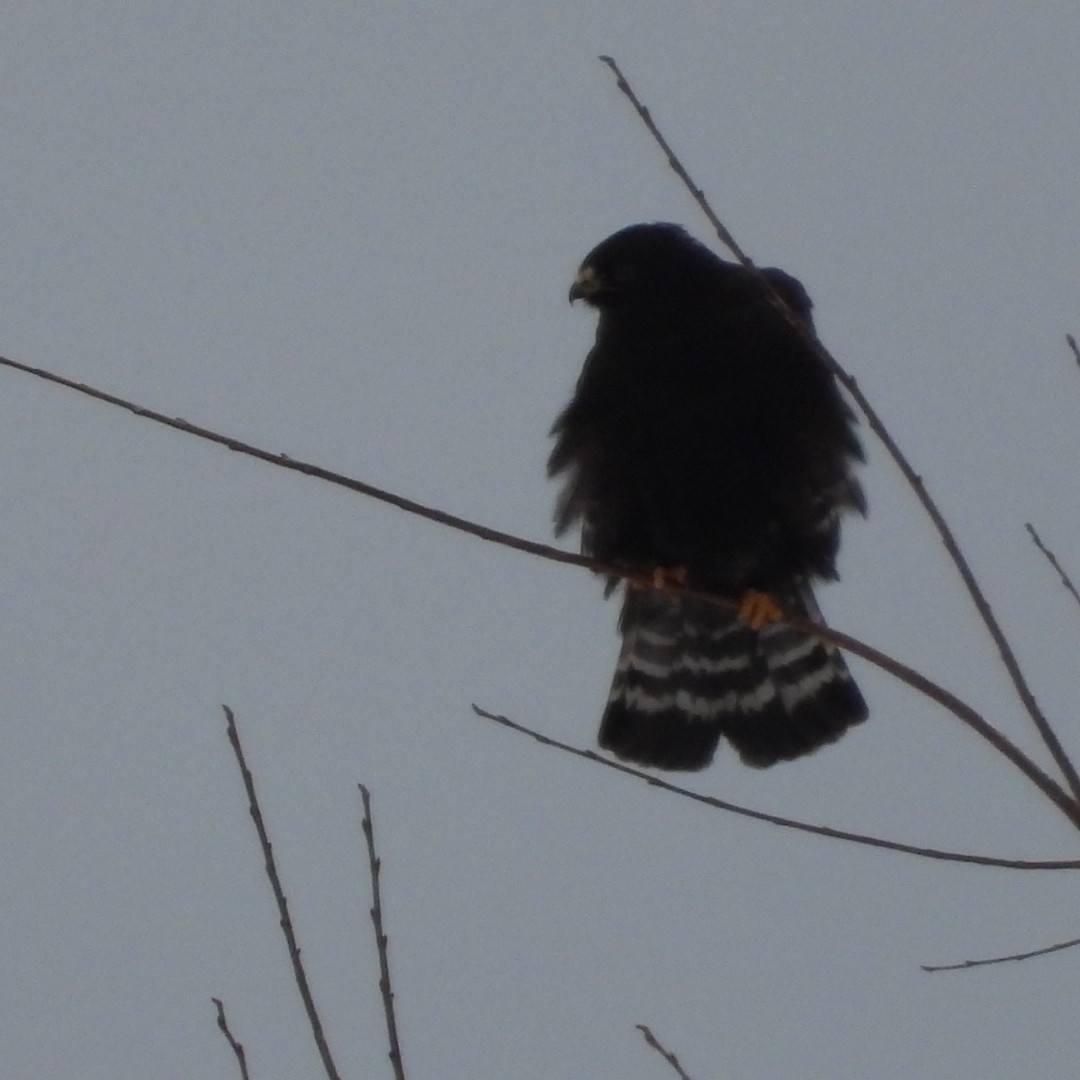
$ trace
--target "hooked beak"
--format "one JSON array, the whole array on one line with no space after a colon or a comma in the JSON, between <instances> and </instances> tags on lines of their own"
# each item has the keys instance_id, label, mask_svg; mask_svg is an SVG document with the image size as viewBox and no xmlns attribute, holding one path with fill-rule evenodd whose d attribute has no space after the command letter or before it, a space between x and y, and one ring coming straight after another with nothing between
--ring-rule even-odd
<instances>
[{"instance_id":1,"label":"hooked beak","mask_svg":"<svg viewBox=\"0 0 1080 1080\"><path fill-rule=\"evenodd\" d=\"M588 300L600 290L601 284L598 274L591 266L583 266L578 272L568 294L569 301L572 305L576 300Z\"/></svg>"}]
</instances>

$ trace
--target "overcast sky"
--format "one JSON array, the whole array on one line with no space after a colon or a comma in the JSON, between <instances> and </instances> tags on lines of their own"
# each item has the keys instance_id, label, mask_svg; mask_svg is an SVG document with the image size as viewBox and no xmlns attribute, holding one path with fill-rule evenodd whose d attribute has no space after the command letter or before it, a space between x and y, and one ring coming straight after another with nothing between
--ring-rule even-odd
<instances>
[{"instance_id":1,"label":"overcast sky","mask_svg":"<svg viewBox=\"0 0 1080 1080\"><path fill-rule=\"evenodd\" d=\"M355 782L372 787L405 1060L412 1079L673 1077L632 1026L648 1022L698 1080L975 1078L1072 1075L1080 1052L1080 951L958 974L924 975L918 965L1009 953L1080 935L1080 877L932 863L786 831L703 808L476 719L471 701L581 746L591 746L616 655L616 608L589 574L490 546L310 479L282 472L9 370L0 371L0 1072L11 1078L237 1077L209 999L222 997L257 1080L319 1075L223 726L221 702L236 709L330 1041L346 1076L388 1076ZM569 394L594 331L593 313L565 302L576 263L603 236L635 220L677 220L712 243L704 222L596 56L613 53L745 249L801 278L814 298L821 335L875 403L948 515L1065 743L1080 754L1076 683L1080 614L1023 531L1028 520L1079 578L1080 371L1062 339L1080 330L1080 7L1071 2L563 3L7 3L0 18L0 353L537 540L550 538L547 428ZM957 722L877 670L853 660L872 719L818 756L758 773L724 753L692 786L764 810L917 843L1016 857L1077 857L1077 835L1031 784ZM882 452L869 441L870 520L847 527L839 583L820 595L830 621L941 680L1046 762L937 539Z\"/></svg>"}]
</instances>

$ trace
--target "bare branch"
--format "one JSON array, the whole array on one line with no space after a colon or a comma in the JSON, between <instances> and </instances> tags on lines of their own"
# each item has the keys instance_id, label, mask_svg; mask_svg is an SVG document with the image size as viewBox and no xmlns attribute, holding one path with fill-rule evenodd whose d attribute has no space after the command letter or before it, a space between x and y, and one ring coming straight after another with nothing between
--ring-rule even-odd
<instances>
[{"instance_id":1,"label":"bare branch","mask_svg":"<svg viewBox=\"0 0 1080 1080\"><path fill-rule=\"evenodd\" d=\"M0 356L0 365L19 370L120 408L142 417L279 467L308 475L394 506L415 515L481 539L559 563L585 567L603 575L640 580L649 580L649 569L613 565L495 530L315 465L270 452L225 435L165 415L81 383ZM986 740L1023 772L1074 824L1080 827L1080 805L1038 766L972 708L930 680L878 650L824 624L786 614L779 621L832 642L865 659L937 702ZM691 595L733 609L737 607L734 600L695 590L685 590Z\"/></svg>"},{"instance_id":2,"label":"bare branch","mask_svg":"<svg viewBox=\"0 0 1080 1080\"><path fill-rule=\"evenodd\" d=\"M1066 334L1066 342L1072 352L1079 366L1080 364L1080 349L1075 338L1072 334Z\"/></svg>"},{"instance_id":3,"label":"bare branch","mask_svg":"<svg viewBox=\"0 0 1080 1080\"><path fill-rule=\"evenodd\" d=\"M226 1019L222 999L211 997L217 1011L217 1025L224 1035L232 1049L237 1059L242 1080L249 1080L249 1075L246 1063L246 1056L243 1046L232 1034Z\"/></svg>"},{"instance_id":4,"label":"bare branch","mask_svg":"<svg viewBox=\"0 0 1080 1080\"><path fill-rule=\"evenodd\" d=\"M235 754L248 797L250 811L264 856L265 868L280 915L280 924L285 937L295 978L324 1068L329 1080L341 1080L332 1058L301 959L301 951L289 916L288 905L277 870L270 841L256 795L254 778L246 762L233 712L228 706L223 706L227 724L227 734Z\"/></svg>"},{"instance_id":5,"label":"bare branch","mask_svg":"<svg viewBox=\"0 0 1080 1080\"><path fill-rule=\"evenodd\" d=\"M669 165L686 187L722 241L733 253L741 264L748 267L754 266L748 255L740 247L734 237L714 212L702 189L697 186L653 120L650 111L638 98L612 56L603 55L598 58L615 74L618 89L628 98L652 136L664 152Z\"/></svg>"},{"instance_id":6,"label":"bare branch","mask_svg":"<svg viewBox=\"0 0 1080 1080\"><path fill-rule=\"evenodd\" d=\"M691 1080L690 1076L683 1070L676 1056L665 1048L656 1038L648 1027L643 1024L636 1024L637 1028L642 1034L647 1044L658 1052L671 1066L682 1080Z\"/></svg>"},{"instance_id":7,"label":"bare branch","mask_svg":"<svg viewBox=\"0 0 1080 1080\"><path fill-rule=\"evenodd\" d=\"M594 568L594 564L584 557L546 545L525 540L478 524L313 464L292 458L286 454L270 452L232 437L144 407L86 384L76 382L49 371L0 356L0 365L26 373L127 411L137 416L224 447L232 451L261 460L280 468L302 473L396 507L406 512L465 533L553 561ZM604 572L625 573L623 569L597 567Z\"/></svg>"},{"instance_id":8,"label":"bare branch","mask_svg":"<svg viewBox=\"0 0 1080 1080\"><path fill-rule=\"evenodd\" d=\"M459 531L556 562L581 566L609 576L640 577L640 569L616 566L500 532L315 465L270 452L176 418L169 417L81 383L1 357L0 363L61 385L146 418L282 468L303 473L346 488ZM993 745L1037 785L1074 823L1080 826L1080 806L1026 756L976 712L947 691L892 658L835 629L800 618L785 616L783 622L831 641L870 661L941 704ZM691 594L734 609L735 601L688 589Z\"/></svg>"},{"instance_id":9,"label":"bare branch","mask_svg":"<svg viewBox=\"0 0 1080 1080\"><path fill-rule=\"evenodd\" d=\"M651 786L685 797L716 809L783 827L827 837L936 860L960 862L976 865L1026 870L1080 870L1080 860L1020 860L933 849L809 823L756 810L705 795L585 749L578 748L529 728L505 716L488 712L473 703L472 708L476 715L531 738L543 745L554 748L644 781Z\"/></svg>"},{"instance_id":10,"label":"bare branch","mask_svg":"<svg viewBox=\"0 0 1080 1080\"><path fill-rule=\"evenodd\" d=\"M1025 527L1035 544L1058 574L1063 584L1077 602L1080 603L1080 594L1052 552L1046 547L1032 524L1026 522Z\"/></svg>"},{"instance_id":11,"label":"bare branch","mask_svg":"<svg viewBox=\"0 0 1080 1080\"><path fill-rule=\"evenodd\" d=\"M364 834L368 851L373 903L369 913L373 922L380 968L379 986L383 1002L389 1045L389 1057L393 1067L396 1080L406 1080L398 1035L388 957L388 939L383 926L380 884L381 859L377 857L374 840L370 793L366 785L358 784L363 804L362 830Z\"/></svg>"},{"instance_id":12,"label":"bare branch","mask_svg":"<svg viewBox=\"0 0 1080 1080\"><path fill-rule=\"evenodd\" d=\"M810 327L787 304L739 246L713 210L701 188L697 186L660 131L648 110L636 95L613 58L601 55L600 59L615 73L618 88L630 101L644 124L665 154L670 165L688 189L724 243L744 266L758 274L774 303L845 388L861 410L867 422L907 481L935 527L1000 655L1003 664L1023 705L1069 786L1074 800L1080 801L1080 776L1037 702L1021 670L1015 655L950 527L927 490L921 476L915 471L854 379L827 350Z\"/></svg>"},{"instance_id":13,"label":"bare branch","mask_svg":"<svg viewBox=\"0 0 1080 1080\"><path fill-rule=\"evenodd\" d=\"M931 973L959 970L1002 963L1010 961L1020 961L1060 951L1080 945L1080 937L1039 949L1021 953L977 960L967 960L959 963L947 965L920 965L923 971Z\"/></svg>"}]
</instances>

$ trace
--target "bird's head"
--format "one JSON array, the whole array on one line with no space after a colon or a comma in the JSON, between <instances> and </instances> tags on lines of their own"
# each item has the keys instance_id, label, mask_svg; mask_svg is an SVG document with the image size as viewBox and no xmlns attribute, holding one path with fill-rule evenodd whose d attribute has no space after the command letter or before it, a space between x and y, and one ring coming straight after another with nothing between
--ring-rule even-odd
<instances>
[{"instance_id":1,"label":"bird's head","mask_svg":"<svg viewBox=\"0 0 1080 1080\"><path fill-rule=\"evenodd\" d=\"M681 226L669 223L634 224L613 234L591 251L582 262L569 293L570 302L581 299L591 306L602 309L640 305L679 293L698 265L715 263L716 257L686 233Z\"/></svg>"}]
</instances>

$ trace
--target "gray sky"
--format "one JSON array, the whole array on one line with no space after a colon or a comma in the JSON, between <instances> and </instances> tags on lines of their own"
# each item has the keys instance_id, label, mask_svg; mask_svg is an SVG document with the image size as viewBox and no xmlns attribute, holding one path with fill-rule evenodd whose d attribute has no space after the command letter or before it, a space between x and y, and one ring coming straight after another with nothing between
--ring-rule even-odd
<instances>
[{"instance_id":1,"label":"gray sky","mask_svg":"<svg viewBox=\"0 0 1080 1080\"><path fill-rule=\"evenodd\" d=\"M1078 935L1078 878L929 863L791 833L714 812L538 746L472 717L472 701L580 745L591 745L614 661L616 609L588 574L491 547L337 490L258 464L8 371L0 395L0 656L0 1066L7 1077L106 1079L237 1075L208 999L222 996L258 1080L318 1075L219 711L237 709L330 1039L348 1076L387 1075L355 781L373 788L402 1035L412 1078L673 1076L632 1028L646 1021L698 1079L1000 1077L1068 1075L1075 1069L1080 952L957 975L925 976L917 965L1015 951ZM593 317L564 300L574 266L595 242L633 220L680 220L705 239L707 228L595 56L614 54L745 248L801 277L816 300L820 333L874 401L948 513L1064 740L1077 751L1077 611L1022 531L1029 519L1080 577L1075 467L1080 451L1080 377L1062 335L1080 330L1080 78L1076 3L591 3L42 5L13 1L0 17L1 352L535 539L549 537L546 429L569 392L593 333ZM878 671L853 662L874 716L837 746L799 763L755 773L725 754L694 786L759 808L908 841L1012 856L1073 857L1077 838L1027 782L960 725ZM871 519L846 530L841 583L821 595L830 620L957 690L1044 761L934 536L880 450L870 444Z\"/></svg>"}]
</instances>

